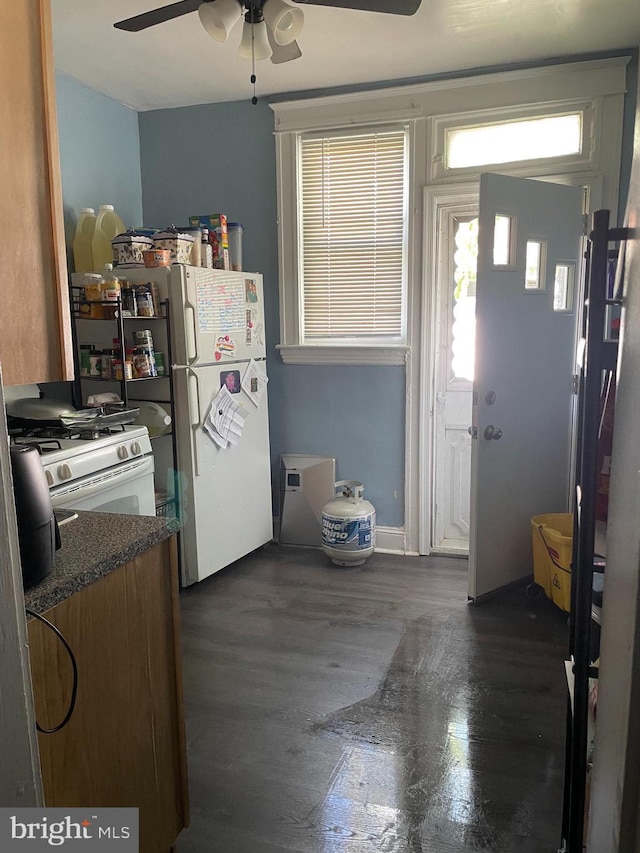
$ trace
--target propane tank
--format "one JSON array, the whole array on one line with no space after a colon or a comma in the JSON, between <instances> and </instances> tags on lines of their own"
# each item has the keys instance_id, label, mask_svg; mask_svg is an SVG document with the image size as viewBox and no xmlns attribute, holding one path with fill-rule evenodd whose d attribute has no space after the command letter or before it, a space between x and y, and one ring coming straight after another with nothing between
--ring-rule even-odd
<instances>
[{"instance_id":1,"label":"propane tank","mask_svg":"<svg viewBox=\"0 0 640 853\"><path fill-rule=\"evenodd\" d=\"M371 503L363 499L364 486L360 481L337 481L334 486L336 493L333 499L327 502L322 508L322 548L334 564L342 566L359 566L373 553L375 544L375 509Z\"/></svg>"}]
</instances>

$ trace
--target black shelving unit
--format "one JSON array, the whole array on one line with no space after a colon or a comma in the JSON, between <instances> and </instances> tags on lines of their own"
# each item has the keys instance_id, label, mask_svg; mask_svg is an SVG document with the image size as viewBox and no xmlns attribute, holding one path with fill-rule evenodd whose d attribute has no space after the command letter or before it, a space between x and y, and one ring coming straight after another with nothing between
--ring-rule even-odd
<instances>
[{"instance_id":1,"label":"black shelving unit","mask_svg":"<svg viewBox=\"0 0 640 853\"><path fill-rule=\"evenodd\" d=\"M572 563L571 609L569 623L569 651L573 680L573 703L568 699L564 790L561 845L559 853L582 853L584 844L586 792L588 761L589 698L590 680L598 677L597 669L593 665L596 654L592 640L592 597L595 554L597 463L602 391L608 375L616 371L618 343L608 337L606 325L610 309L617 309L622 303L611 291L611 258L617 254L612 245L628 239L628 229L609 228L609 211L601 210L594 213L593 228L588 239L585 269L585 301L582 321L583 355L580 375L576 467L576 508L575 512Z\"/></svg>"},{"instance_id":2,"label":"black shelving unit","mask_svg":"<svg viewBox=\"0 0 640 853\"><path fill-rule=\"evenodd\" d=\"M124 402L125 407L134 406L136 402L153 401L167 407L172 420L171 430L159 436L151 436L152 443L170 437L174 476L173 493L167 499L156 505L157 515L179 515L179 492L176 480L177 462L177 447L175 427L175 400L173 380L172 332L169 299L160 302L158 308L160 313L153 317L141 316L123 316L121 300L98 303L108 310L114 310L114 317L98 318L81 313L80 307L84 301L84 286L71 285L70 293L75 371L74 390L74 404L78 409L85 406L85 383L105 383L106 387L118 386L120 399ZM161 376L126 379L123 362L122 378L82 375L80 361L80 343L78 331L78 324L102 324L95 328L101 330L99 337L104 338L108 324L117 329L117 336L121 352L125 354L127 330L142 325L151 329L162 324L164 331L165 374ZM154 383L154 387L163 389L161 394L145 395L144 389L151 387L145 383Z\"/></svg>"}]
</instances>

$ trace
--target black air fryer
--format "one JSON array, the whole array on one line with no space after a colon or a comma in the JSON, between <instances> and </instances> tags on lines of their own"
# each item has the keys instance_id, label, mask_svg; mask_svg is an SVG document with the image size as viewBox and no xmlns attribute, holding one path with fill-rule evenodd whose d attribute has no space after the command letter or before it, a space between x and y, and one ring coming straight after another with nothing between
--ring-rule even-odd
<instances>
[{"instance_id":1,"label":"black air fryer","mask_svg":"<svg viewBox=\"0 0 640 853\"><path fill-rule=\"evenodd\" d=\"M23 580L25 589L34 586L43 580L52 571L55 561L55 552L61 545L57 522L54 515L45 473L36 447L23 445L11 445L10 450Z\"/></svg>"}]
</instances>

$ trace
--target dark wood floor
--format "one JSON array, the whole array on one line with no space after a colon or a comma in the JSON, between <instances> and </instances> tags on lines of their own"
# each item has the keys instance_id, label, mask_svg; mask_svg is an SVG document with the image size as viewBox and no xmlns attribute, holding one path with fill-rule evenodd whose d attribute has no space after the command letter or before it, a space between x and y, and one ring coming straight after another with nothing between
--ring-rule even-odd
<instances>
[{"instance_id":1,"label":"dark wood floor","mask_svg":"<svg viewBox=\"0 0 640 853\"><path fill-rule=\"evenodd\" d=\"M376 554L361 568L337 568L319 551L270 545L181 594L192 825L179 839L178 853L369 853L449 853L468 850L495 853L555 853L559 844L566 700L563 661L566 646L567 618L546 599L532 602L519 590L472 608L466 602L466 561L450 559L390 557Z\"/></svg>"}]
</instances>

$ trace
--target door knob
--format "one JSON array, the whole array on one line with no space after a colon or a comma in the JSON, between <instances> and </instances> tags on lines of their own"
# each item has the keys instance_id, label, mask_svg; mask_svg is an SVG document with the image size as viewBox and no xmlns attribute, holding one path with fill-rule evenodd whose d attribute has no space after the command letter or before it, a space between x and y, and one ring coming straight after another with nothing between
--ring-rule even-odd
<instances>
[{"instance_id":1,"label":"door knob","mask_svg":"<svg viewBox=\"0 0 640 853\"><path fill-rule=\"evenodd\" d=\"M470 426L469 425L468 430L469 435L473 438L477 438L477 427L475 426Z\"/></svg>"},{"instance_id":2,"label":"door knob","mask_svg":"<svg viewBox=\"0 0 640 853\"><path fill-rule=\"evenodd\" d=\"M499 428L497 428L490 424L486 426L483 433L486 440L499 440L502 436L502 430Z\"/></svg>"}]
</instances>

